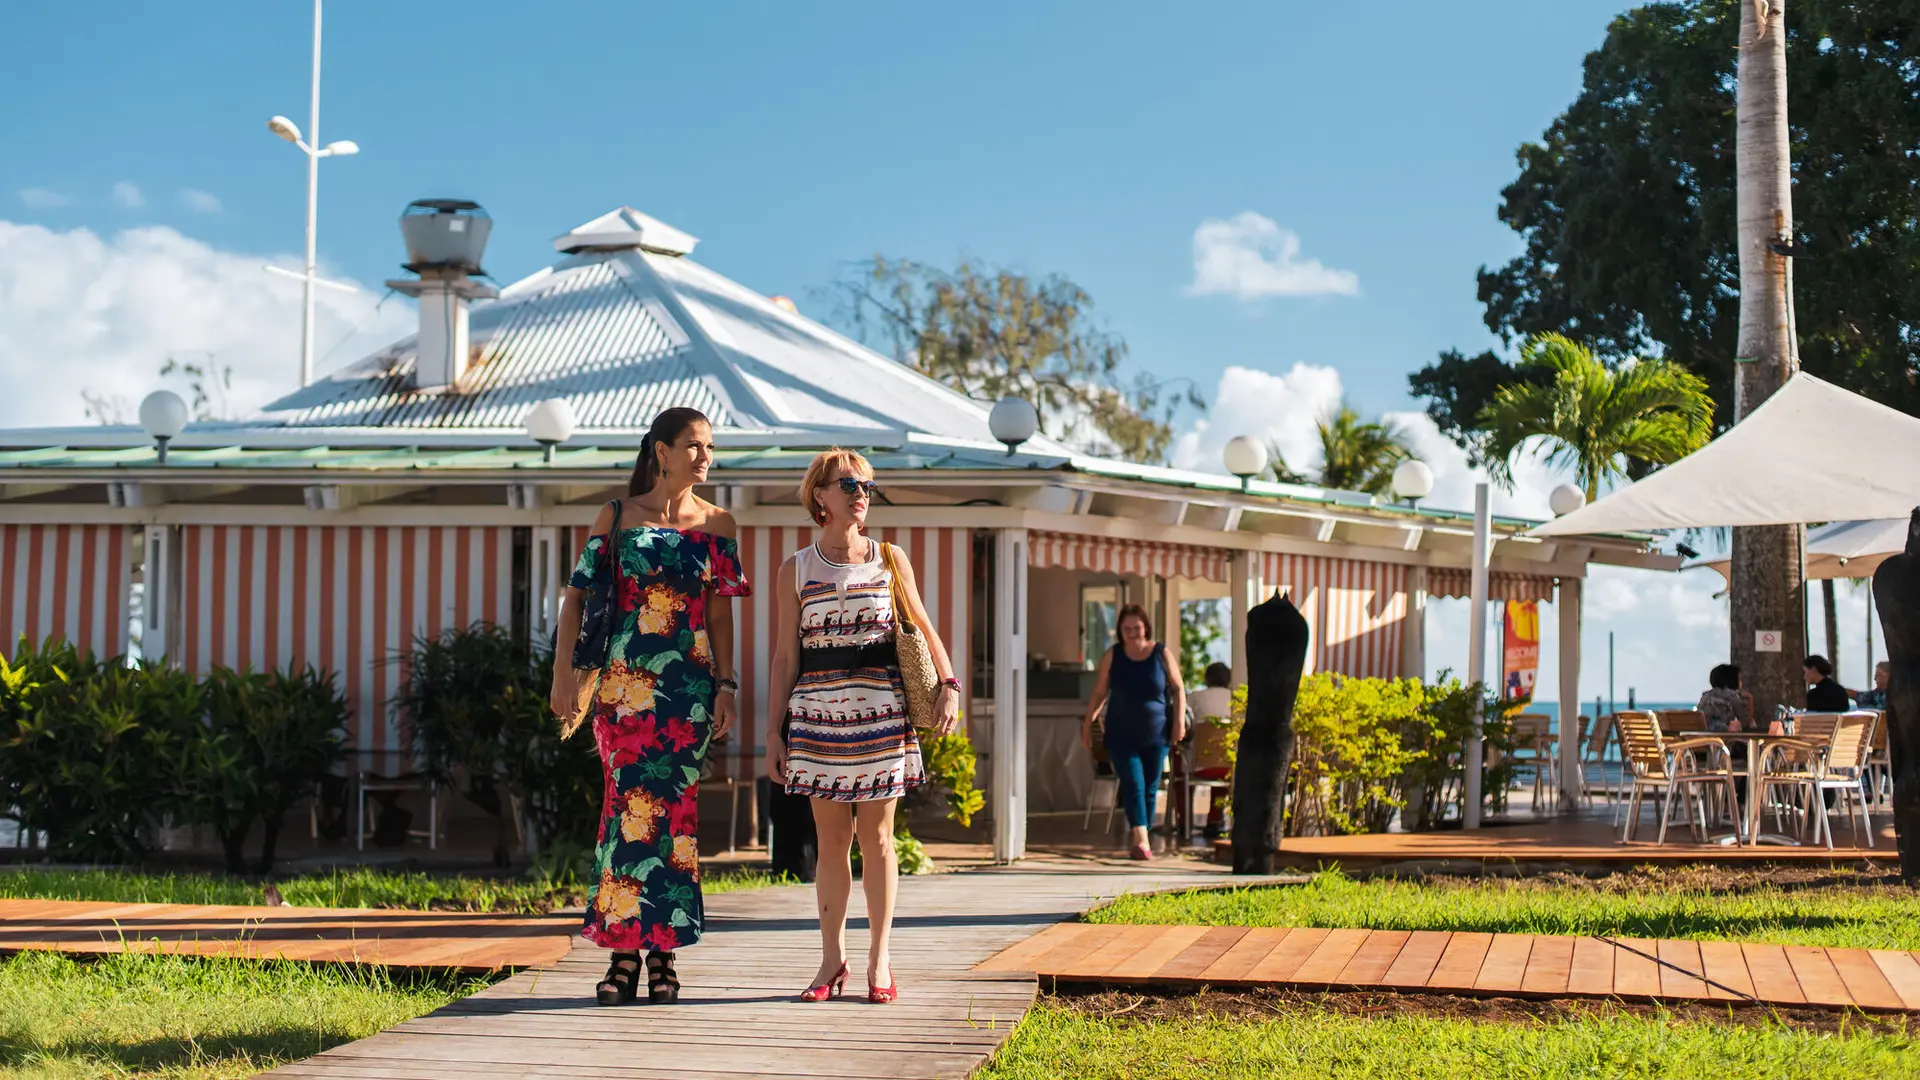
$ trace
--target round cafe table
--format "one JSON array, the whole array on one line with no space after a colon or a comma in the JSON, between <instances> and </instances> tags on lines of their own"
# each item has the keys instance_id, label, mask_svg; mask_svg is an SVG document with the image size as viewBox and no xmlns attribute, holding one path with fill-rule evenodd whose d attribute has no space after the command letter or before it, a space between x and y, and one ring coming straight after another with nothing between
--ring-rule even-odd
<instances>
[{"instance_id":1,"label":"round cafe table","mask_svg":"<svg viewBox=\"0 0 1920 1080\"><path fill-rule=\"evenodd\" d=\"M1797 741L1794 736L1758 731L1692 731L1675 733L1678 738L1702 737L1747 743L1747 780L1745 813L1741 816L1742 826L1735 834L1718 838L1716 842L1725 845L1735 845L1744 841L1751 846L1765 844L1783 846L1803 846L1799 839L1779 833L1759 833L1763 807L1760 801L1763 760L1770 742Z\"/></svg>"}]
</instances>

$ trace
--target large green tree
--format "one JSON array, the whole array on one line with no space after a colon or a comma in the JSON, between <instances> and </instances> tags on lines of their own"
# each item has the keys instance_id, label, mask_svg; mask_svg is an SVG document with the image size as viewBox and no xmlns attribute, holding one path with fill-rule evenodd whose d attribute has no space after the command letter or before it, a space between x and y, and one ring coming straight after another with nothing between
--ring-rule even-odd
<instances>
[{"instance_id":1,"label":"large green tree","mask_svg":"<svg viewBox=\"0 0 1920 1080\"><path fill-rule=\"evenodd\" d=\"M1519 176L1503 191L1498 216L1523 239L1522 253L1503 266L1479 271L1479 292L1487 325L1508 342L1550 331L1591 343L1602 356L1661 355L1706 379L1722 425L1732 421L1739 284L1735 206L1735 78L1741 10L1738 0L1680 0L1635 8L1613 19L1602 45L1585 59L1582 92L1538 141L1519 148ZM1920 0L1794 0L1786 17L1793 179L1796 331L1804 370L1911 413L1920 413L1920 324L1920 109ZM1500 387L1523 376L1488 352L1469 358L1454 351L1411 378L1441 428L1474 451L1476 419Z\"/></svg>"},{"instance_id":2,"label":"large green tree","mask_svg":"<svg viewBox=\"0 0 1920 1080\"><path fill-rule=\"evenodd\" d=\"M1494 479L1510 486L1514 458L1533 447L1555 464L1571 468L1589 500L1597 499L1602 482L1675 461L1699 448L1710 438L1713 408L1704 381L1674 363L1654 358L1609 369L1587 348L1560 335L1549 334L1530 339L1522 347L1521 366L1530 377L1500 389L1476 421L1485 434L1481 450Z\"/></svg>"},{"instance_id":3,"label":"large green tree","mask_svg":"<svg viewBox=\"0 0 1920 1080\"><path fill-rule=\"evenodd\" d=\"M1144 373L1125 378L1126 343L1094 317L1090 295L1074 282L1057 275L1039 279L963 260L952 270L877 255L833 287L836 319L858 339L886 350L901 361L983 403L1017 395L1036 405L1046 434L1091 450L1145 463L1163 463L1172 442L1171 415L1177 405L1205 408L1194 389L1175 396Z\"/></svg>"}]
</instances>

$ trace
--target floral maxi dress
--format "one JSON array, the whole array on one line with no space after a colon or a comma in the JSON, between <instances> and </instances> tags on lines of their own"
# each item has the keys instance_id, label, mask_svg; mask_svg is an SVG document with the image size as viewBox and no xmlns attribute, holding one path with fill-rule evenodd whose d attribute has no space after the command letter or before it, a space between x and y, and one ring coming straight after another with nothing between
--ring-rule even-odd
<instances>
[{"instance_id":1,"label":"floral maxi dress","mask_svg":"<svg viewBox=\"0 0 1920 1080\"><path fill-rule=\"evenodd\" d=\"M618 556L617 605L609 661L600 678L592 712L592 728L605 770L604 798L596 852L596 880L589 894L583 936L603 947L625 951L670 950L697 942L704 922L696 839L698 781L712 732L715 689L706 613L707 595L748 596L735 540L698 531L645 526L620 530L615 541ZM588 606L600 603L599 579L605 537L589 539L569 583L588 592Z\"/></svg>"}]
</instances>

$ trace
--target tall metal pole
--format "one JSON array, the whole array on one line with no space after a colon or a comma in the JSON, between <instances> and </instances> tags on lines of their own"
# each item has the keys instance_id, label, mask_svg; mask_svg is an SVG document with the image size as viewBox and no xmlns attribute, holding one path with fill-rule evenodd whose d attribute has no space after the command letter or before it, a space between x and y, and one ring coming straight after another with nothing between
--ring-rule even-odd
<instances>
[{"instance_id":1,"label":"tall metal pole","mask_svg":"<svg viewBox=\"0 0 1920 1080\"><path fill-rule=\"evenodd\" d=\"M1476 483L1471 572L1471 627L1469 643L1468 680L1475 690L1471 725L1464 748L1465 763L1463 825L1466 829L1479 829L1481 820L1483 747L1482 741L1486 664L1491 524L1489 483Z\"/></svg>"},{"instance_id":2,"label":"tall metal pole","mask_svg":"<svg viewBox=\"0 0 1920 1080\"><path fill-rule=\"evenodd\" d=\"M319 127L322 23L322 0L314 0L310 116L307 132L308 181L306 222L300 387L305 387L314 380L314 337L318 169L319 149L322 145Z\"/></svg>"}]
</instances>

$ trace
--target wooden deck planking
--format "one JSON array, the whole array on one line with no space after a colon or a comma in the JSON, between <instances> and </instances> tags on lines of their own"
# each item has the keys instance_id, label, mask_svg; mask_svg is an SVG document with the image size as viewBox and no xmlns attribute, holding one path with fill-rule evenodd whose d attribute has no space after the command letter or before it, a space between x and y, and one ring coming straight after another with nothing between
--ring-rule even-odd
<instances>
[{"instance_id":1,"label":"wooden deck planking","mask_svg":"<svg viewBox=\"0 0 1920 1080\"><path fill-rule=\"evenodd\" d=\"M1440 960L1426 984L1426 988L1440 990L1472 990L1494 938L1493 933L1459 932L1452 935Z\"/></svg>"},{"instance_id":2,"label":"wooden deck planking","mask_svg":"<svg viewBox=\"0 0 1920 1080\"><path fill-rule=\"evenodd\" d=\"M1755 990L1756 999L1786 1004L1803 1004L1807 1000L1782 946L1762 943L1742 943L1741 947Z\"/></svg>"},{"instance_id":3,"label":"wooden deck planking","mask_svg":"<svg viewBox=\"0 0 1920 1080\"><path fill-rule=\"evenodd\" d=\"M1757 995L1740 943L1725 941L1703 941L1698 943L1707 987L1707 996L1712 1000L1751 1000Z\"/></svg>"},{"instance_id":4,"label":"wooden deck planking","mask_svg":"<svg viewBox=\"0 0 1920 1080\"><path fill-rule=\"evenodd\" d=\"M1616 939L1614 967L1614 993L1622 997L1655 998L1660 997L1661 987L1656 942L1634 939Z\"/></svg>"},{"instance_id":5,"label":"wooden deck planking","mask_svg":"<svg viewBox=\"0 0 1920 1080\"><path fill-rule=\"evenodd\" d=\"M1220 958L1249 931L1244 927L1212 927L1151 975L1157 981L1172 981L1181 982L1198 980L1204 971Z\"/></svg>"},{"instance_id":6,"label":"wooden deck planking","mask_svg":"<svg viewBox=\"0 0 1920 1080\"><path fill-rule=\"evenodd\" d=\"M1784 951L1809 1005L1849 1006L1854 1004L1852 997L1824 949L1816 946L1787 946Z\"/></svg>"},{"instance_id":7,"label":"wooden deck planking","mask_svg":"<svg viewBox=\"0 0 1920 1080\"><path fill-rule=\"evenodd\" d=\"M1155 942L1115 967L1108 977L1115 981L1141 981L1149 979L1162 967L1204 934L1208 928L1197 926L1159 927L1162 932Z\"/></svg>"},{"instance_id":8,"label":"wooden deck planking","mask_svg":"<svg viewBox=\"0 0 1920 1080\"><path fill-rule=\"evenodd\" d=\"M1410 938L1410 932L1397 930L1373 930L1334 981L1339 984L1358 986L1383 984L1387 973Z\"/></svg>"},{"instance_id":9,"label":"wooden deck planking","mask_svg":"<svg viewBox=\"0 0 1920 1080\"><path fill-rule=\"evenodd\" d=\"M1907 1010L1920 1011L1920 960L1911 954L1889 950L1869 950L1869 954Z\"/></svg>"},{"instance_id":10,"label":"wooden deck planking","mask_svg":"<svg viewBox=\"0 0 1920 1080\"><path fill-rule=\"evenodd\" d=\"M1202 973L1201 978L1209 982L1233 982L1244 981L1251 971L1283 941L1289 932L1287 928L1272 928L1263 927L1249 929L1247 933Z\"/></svg>"},{"instance_id":11,"label":"wooden deck planking","mask_svg":"<svg viewBox=\"0 0 1920 1080\"><path fill-rule=\"evenodd\" d=\"M1296 972L1317 949L1329 934L1328 930L1317 928L1295 928L1263 959L1249 972L1248 980L1257 983L1271 982L1282 983L1292 980Z\"/></svg>"},{"instance_id":12,"label":"wooden deck planking","mask_svg":"<svg viewBox=\"0 0 1920 1080\"><path fill-rule=\"evenodd\" d=\"M1839 975L1854 1005L1865 1010L1900 1010L1906 1007L1902 999L1881 971L1870 954L1864 950L1831 948L1825 953Z\"/></svg>"},{"instance_id":13,"label":"wooden deck planking","mask_svg":"<svg viewBox=\"0 0 1920 1080\"><path fill-rule=\"evenodd\" d=\"M1520 990L1534 940L1532 935L1503 934L1495 934L1481 969L1474 982L1474 989L1481 991L1516 992Z\"/></svg>"},{"instance_id":14,"label":"wooden deck planking","mask_svg":"<svg viewBox=\"0 0 1920 1080\"><path fill-rule=\"evenodd\" d=\"M1699 947L1696 941L1663 939L1656 942L1656 955L1661 962L1659 970L1662 997L1697 1000L1709 997L1704 979Z\"/></svg>"},{"instance_id":15,"label":"wooden deck planking","mask_svg":"<svg viewBox=\"0 0 1920 1080\"><path fill-rule=\"evenodd\" d=\"M1524 993L1532 995L1559 996L1567 993L1576 939L1564 936L1537 936L1534 940L1519 989Z\"/></svg>"},{"instance_id":16,"label":"wooden deck planking","mask_svg":"<svg viewBox=\"0 0 1920 1080\"><path fill-rule=\"evenodd\" d=\"M1382 979L1390 986L1424 987L1438 964L1452 934L1442 931L1414 931Z\"/></svg>"},{"instance_id":17,"label":"wooden deck planking","mask_svg":"<svg viewBox=\"0 0 1920 1080\"><path fill-rule=\"evenodd\" d=\"M1064 924L1060 921L1122 892L1204 885L1215 875L1190 871L1146 872L1043 863L1019 868L902 879L891 950L902 997L885 1007L865 1002L863 896L855 891L849 932L851 976L846 997L812 1005L794 1000L819 962L812 888L777 887L709 897L707 937L681 952L682 1005L597 1008L591 990L606 968L605 952L579 941L552 967L519 973L473 996L391 1030L278 1070L272 1075L315 1080L439 1080L442 1076L504 1080L578 1072L609 1080L819 1076L826 1060L834 1076L926 1079L967 1076L996 1049L1036 998L1035 972L1058 966L1112 977L1150 959L1158 968L1205 934L1197 928Z\"/></svg>"},{"instance_id":18,"label":"wooden deck planking","mask_svg":"<svg viewBox=\"0 0 1920 1080\"><path fill-rule=\"evenodd\" d=\"M1593 937L1580 937L1575 939L1569 968L1566 992L1571 995L1611 996L1614 990L1617 949L1610 943Z\"/></svg>"},{"instance_id":19,"label":"wooden deck planking","mask_svg":"<svg viewBox=\"0 0 1920 1080\"><path fill-rule=\"evenodd\" d=\"M1294 974L1292 982L1304 985L1329 986L1337 983L1340 975L1372 932L1364 929L1333 929Z\"/></svg>"}]
</instances>

